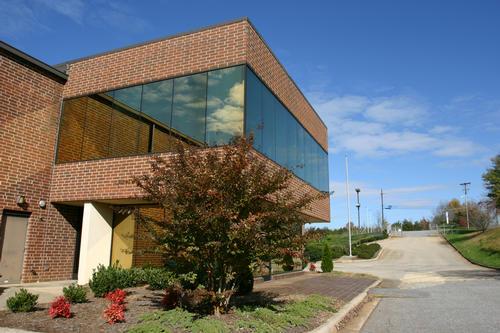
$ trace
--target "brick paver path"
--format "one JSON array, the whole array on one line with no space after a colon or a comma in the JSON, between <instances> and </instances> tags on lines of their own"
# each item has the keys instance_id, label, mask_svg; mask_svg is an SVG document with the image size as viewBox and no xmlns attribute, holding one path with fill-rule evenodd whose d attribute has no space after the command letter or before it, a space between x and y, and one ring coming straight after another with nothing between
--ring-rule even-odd
<instances>
[{"instance_id":1,"label":"brick paver path","mask_svg":"<svg viewBox=\"0 0 500 333\"><path fill-rule=\"evenodd\" d=\"M265 282L256 285L254 291L265 291L277 293L283 295L289 295L300 294L304 295L317 294L328 296L347 302L351 300L362 292L376 280L371 278L365 277L336 276L326 274L308 273L301 276L284 279Z\"/></svg>"}]
</instances>

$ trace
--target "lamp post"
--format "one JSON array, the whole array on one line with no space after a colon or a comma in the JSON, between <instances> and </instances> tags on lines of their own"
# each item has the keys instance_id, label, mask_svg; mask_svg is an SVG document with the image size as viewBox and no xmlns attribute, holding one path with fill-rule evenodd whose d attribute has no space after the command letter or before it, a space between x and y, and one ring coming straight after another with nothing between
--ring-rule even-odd
<instances>
[{"instance_id":1,"label":"lamp post","mask_svg":"<svg viewBox=\"0 0 500 333\"><path fill-rule=\"evenodd\" d=\"M349 183L348 162L348 157L346 153L345 157L346 185L347 206L348 212L348 227L349 247L349 255L351 258L352 254L352 241L351 236L352 238L351 229L351 221L350 200Z\"/></svg>"},{"instance_id":2,"label":"lamp post","mask_svg":"<svg viewBox=\"0 0 500 333\"><path fill-rule=\"evenodd\" d=\"M359 197L360 189L358 188L355 189L357 196L357 205L356 203L357 210L358 216L357 214L358 220L358 232L361 228L360 227L360 202Z\"/></svg>"}]
</instances>

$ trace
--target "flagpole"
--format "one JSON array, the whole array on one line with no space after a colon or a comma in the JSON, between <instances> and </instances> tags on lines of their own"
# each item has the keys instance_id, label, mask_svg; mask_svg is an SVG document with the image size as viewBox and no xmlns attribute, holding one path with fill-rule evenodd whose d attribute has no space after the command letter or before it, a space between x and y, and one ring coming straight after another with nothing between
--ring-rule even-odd
<instances>
[{"instance_id":1,"label":"flagpole","mask_svg":"<svg viewBox=\"0 0 500 333\"><path fill-rule=\"evenodd\" d=\"M349 247L349 256L352 256L352 249L351 228L351 220L350 201L349 182L348 161L348 157L346 153L345 155L346 179L346 189L347 199L348 219L348 227Z\"/></svg>"}]
</instances>

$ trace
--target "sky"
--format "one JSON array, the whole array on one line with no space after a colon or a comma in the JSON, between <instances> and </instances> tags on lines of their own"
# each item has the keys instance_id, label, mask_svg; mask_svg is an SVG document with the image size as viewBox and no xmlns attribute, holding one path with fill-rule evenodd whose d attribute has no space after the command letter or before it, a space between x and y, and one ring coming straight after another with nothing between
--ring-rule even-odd
<instances>
[{"instance_id":1,"label":"sky","mask_svg":"<svg viewBox=\"0 0 500 333\"><path fill-rule=\"evenodd\" d=\"M486 195L480 175L491 165L490 159L500 152L500 1L478 0L408 1L397 0L359 1L193 1L15 0L0 0L0 39L49 64L54 64L108 50L242 17L250 19L325 122L329 131L329 168L331 196L331 224L317 224L334 228L347 224L347 199L345 185L345 155L349 160L351 219L357 223L354 188L360 188L361 224L374 223L380 214L380 188L384 189L386 206L392 206L384 215L390 223L406 218L414 220L431 216L438 203L454 198L464 199L460 182L471 182L469 199L480 200Z\"/></svg>"}]
</instances>

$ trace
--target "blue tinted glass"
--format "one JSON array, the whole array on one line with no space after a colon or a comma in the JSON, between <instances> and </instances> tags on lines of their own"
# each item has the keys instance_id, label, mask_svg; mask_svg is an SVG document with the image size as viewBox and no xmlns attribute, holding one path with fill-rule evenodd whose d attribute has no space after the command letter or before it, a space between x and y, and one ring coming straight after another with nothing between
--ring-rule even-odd
<instances>
[{"instance_id":1,"label":"blue tinted glass","mask_svg":"<svg viewBox=\"0 0 500 333\"><path fill-rule=\"evenodd\" d=\"M229 143L232 138L243 134L243 115L244 93L244 66L233 67L209 72L208 77L207 108L207 133L206 142L211 146Z\"/></svg>"},{"instance_id":2,"label":"blue tinted glass","mask_svg":"<svg viewBox=\"0 0 500 333\"><path fill-rule=\"evenodd\" d=\"M206 95L207 73L202 73L174 79L174 89L172 123L172 127L184 134L201 142L205 142L205 123L206 101Z\"/></svg>"},{"instance_id":3,"label":"blue tinted glass","mask_svg":"<svg viewBox=\"0 0 500 333\"><path fill-rule=\"evenodd\" d=\"M305 161L306 148L305 143L306 145L305 138L306 133L305 131L295 118L294 117L294 121L296 125L297 129L296 133L297 137L296 163L297 167L297 176L302 179L305 179L306 162Z\"/></svg>"},{"instance_id":4,"label":"blue tinted glass","mask_svg":"<svg viewBox=\"0 0 500 333\"><path fill-rule=\"evenodd\" d=\"M246 71L246 86L245 115L245 134L248 136L251 132L254 137L254 146L257 150L262 152L262 131L263 127L262 110L262 91L263 85L251 70L247 68Z\"/></svg>"},{"instance_id":5,"label":"blue tinted glass","mask_svg":"<svg viewBox=\"0 0 500 333\"><path fill-rule=\"evenodd\" d=\"M122 89L116 90L110 95L114 95L115 103L121 106L125 106L126 108L130 108L136 111L140 111L141 103L142 85L138 86L130 87Z\"/></svg>"},{"instance_id":6,"label":"blue tinted glass","mask_svg":"<svg viewBox=\"0 0 500 333\"><path fill-rule=\"evenodd\" d=\"M298 137L297 132L298 128L295 120L288 111L286 117L286 121L284 124L286 125L287 145L287 165L290 170L297 174L297 141Z\"/></svg>"},{"instance_id":7,"label":"blue tinted glass","mask_svg":"<svg viewBox=\"0 0 500 333\"><path fill-rule=\"evenodd\" d=\"M172 103L173 84L173 80L165 80L144 85L143 89L142 108L142 112L153 118L168 127L171 125Z\"/></svg>"},{"instance_id":8,"label":"blue tinted glass","mask_svg":"<svg viewBox=\"0 0 500 333\"><path fill-rule=\"evenodd\" d=\"M262 101L263 123L263 153L271 159L275 160L276 156L276 152L275 139L276 135L275 124L275 107L277 102L274 96L268 89L264 87L262 91Z\"/></svg>"},{"instance_id":9,"label":"blue tinted glass","mask_svg":"<svg viewBox=\"0 0 500 333\"><path fill-rule=\"evenodd\" d=\"M278 102L275 109L276 111L276 162L281 165L288 168L288 156L287 152L288 148L287 139L287 118L290 114L288 112L282 104Z\"/></svg>"}]
</instances>

